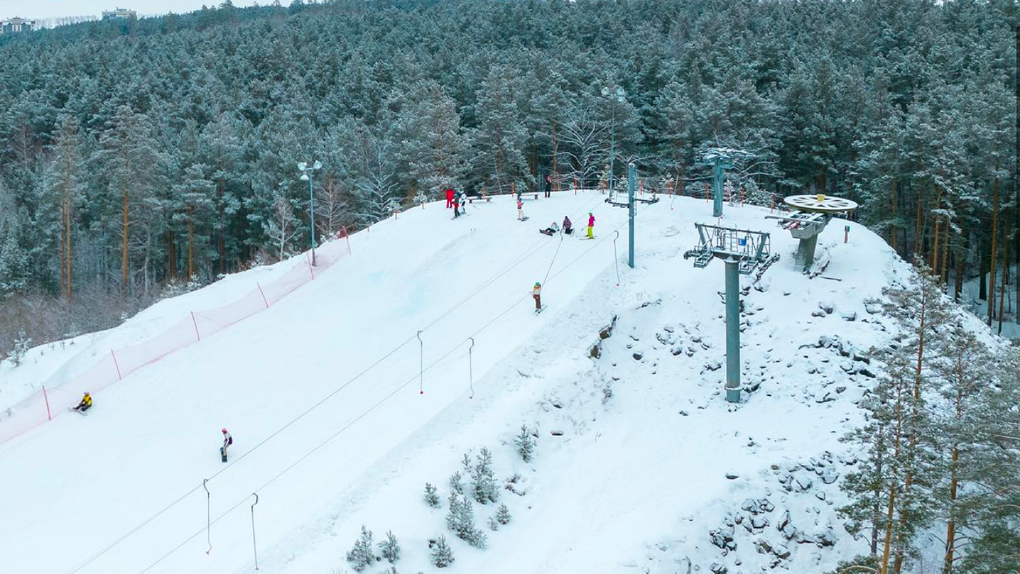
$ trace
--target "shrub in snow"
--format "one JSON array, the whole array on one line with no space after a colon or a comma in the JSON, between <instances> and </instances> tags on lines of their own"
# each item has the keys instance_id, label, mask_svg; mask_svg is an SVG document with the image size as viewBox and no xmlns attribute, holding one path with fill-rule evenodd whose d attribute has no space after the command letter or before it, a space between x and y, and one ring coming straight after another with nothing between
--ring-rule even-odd
<instances>
[{"instance_id":1,"label":"shrub in snow","mask_svg":"<svg viewBox=\"0 0 1020 574\"><path fill-rule=\"evenodd\" d=\"M355 543L351 550L347 553L346 558L351 567L357 572L361 572L375 561L375 557L372 552L372 533L363 525L361 529L361 536Z\"/></svg>"},{"instance_id":2,"label":"shrub in snow","mask_svg":"<svg viewBox=\"0 0 1020 574\"><path fill-rule=\"evenodd\" d=\"M425 494L424 496L425 500L430 507L436 508L440 508L440 500L435 487L429 483L426 483L425 488Z\"/></svg>"},{"instance_id":3,"label":"shrub in snow","mask_svg":"<svg viewBox=\"0 0 1020 574\"><path fill-rule=\"evenodd\" d=\"M379 547L382 557L391 563L395 563L399 559L401 550L397 540L391 531L388 531L386 535L387 539L379 543Z\"/></svg>"},{"instance_id":4,"label":"shrub in snow","mask_svg":"<svg viewBox=\"0 0 1020 574\"><path fill-rule=\"evenodd\" d=\"M501 504L496 515L496 519L500 524L505 525L509 523L511 519L510 512L505 504Z\"/></svg>"},{"instance_id":5,"label":"shrub in snow","mask_svg":"<svg viewBox=\"0 0 1020 574\"><path fill-rule=\"evenodd\" d=\"M500 525L495 516L489 518L488 523L489 528L493 531L498 531Z\"/></svg>"},{"instance_id":6,"label":"shrub in snow","mask_svg":"<svg viewBox=\"0 0 1020 574\"><path fill-rule=\"evenodd\" d=\"M515 443L517 447L518 451L524 462L530 462L534 455L534 450L535 444L533 438L526 425L522 425L520 434L515 439Z\"/></svg>"},{"instance_id":7,"label":"shrub in snow","mask_svg":"<svg viewBox=\"0 0 1020 574\"><path fill-rule=\"evenodd\" d=\"M454 562L454 558L452 550L449 546L444 536L441 535L432 548L431 560L432 564L438 568L444 568L450 565Z\"/></svg>"},{"instance_id":8,"label":"shrub in snow","mask_svg":"<svg viewBox=\"0 0 1020 574\"><path fill-rule=\"evenodd\" d=\"M477 463L474 468L472 473L473 485L473 494L476 501L485 505L488 501L496 502L498 498L498 491L492 468L492 457L491 453L488 449L483 447L477 457Z\"/></svg>"},{"instance_id":9,"label":"shrub in snow","mask_svg":"<svg viewBox=\"0 0 1020 574\"><path fill-rule=\"evenodd\" d=\"M453 492L462 495L464 494L464 486L461 473L456 471L449 479L449 484Z\"/></svg>"},{"instance_id":10,"label":"shrub in snow","mask_svg":"<svg viewBox=\"0 0 1020 574\"><path fill-rule=\"evenodd\" d=\"M32 339L26 336L25 331L20 329L18 339L15 340L10 358L11 362L14 367L20 366L26 354L30 347Z\"/></svg>"},{"instance_id":11,"label":"shrub in snow","mask_svg":"<svg viewBox=\"0 0 1020 574\"><path fill-rule=\"evenodd\" d=\"M456 492L452 492L449 501L450 508L446 517L447 526L459 538L478 548L485 548L487 541L486 535L480 530L475 527L472 501L467 497L461 497Z\"/></svg>"}]
</instances>

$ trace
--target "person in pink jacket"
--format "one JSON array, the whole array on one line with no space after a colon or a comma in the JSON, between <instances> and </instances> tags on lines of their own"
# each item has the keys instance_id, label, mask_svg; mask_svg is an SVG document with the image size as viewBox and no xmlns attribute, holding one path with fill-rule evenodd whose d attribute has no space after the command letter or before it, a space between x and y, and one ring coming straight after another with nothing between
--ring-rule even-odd
<instances>
[{"instance_id":1,"label":"person in pink jacket","mask_svg":"<svg viewBox=\"0 0 1020 574\"><path fill-rule=\"evenodd\" d=\"M595 219L592 213L589 211L589 215L587 231L587 235L589 239L593 239L593 228L595 223Z\"/></svg>"}]
</instances>

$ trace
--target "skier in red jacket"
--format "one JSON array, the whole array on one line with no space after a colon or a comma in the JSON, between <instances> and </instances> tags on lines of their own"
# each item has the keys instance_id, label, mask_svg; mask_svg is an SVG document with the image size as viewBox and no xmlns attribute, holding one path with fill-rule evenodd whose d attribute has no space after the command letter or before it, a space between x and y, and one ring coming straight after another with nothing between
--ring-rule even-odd
<instances>
[{"instance_id":1,"label":"skier in red jacket","mask_svg":"<svg viewBox=\"0 0 1020 574\"><path fill-rule=\"evenodd\" d=\"M454 200L455 192L451 187L446 190L446 199L447 203L446 208L452 208Z\"/></svg>"},{"instance_id":2,"label":"skier in red jacket","mask_svg":"<svg viewBox=\"0 0 1020 574\"><path fill-rule=\"evenodd\" d=\"M592 213L589 211L589 215L587 231L587 235L589 239L593 239L593 228L595 223L595 219Z\"/></svg>"}]
</instances>

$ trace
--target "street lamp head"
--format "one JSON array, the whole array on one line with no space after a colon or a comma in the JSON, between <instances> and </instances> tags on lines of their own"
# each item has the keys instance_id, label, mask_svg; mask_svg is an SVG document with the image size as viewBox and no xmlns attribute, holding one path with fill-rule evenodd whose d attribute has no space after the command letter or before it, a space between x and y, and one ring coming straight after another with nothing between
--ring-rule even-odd
<instances>
[{"instance_id":1,"label":"street lamp head","mask_svg":"<svg viewBox=\"0 0 1020 574\"><path fill-rule=\"evenodd\" d=\"M312 169L317 170L321 168L322 166L321 162L319 161L315 161L313 166Z\"/></svg>"},{"instance_id":2,"label":"street lamp head","mask_svg":"<svg viewBox=\"0 0 1020 574\"><path fill-rule=\"evenodd\" d=\"M301 181L308 181L309 179L309 175L308 177L307 173L304 173L300 178Z\"/></svg>"},{"instance_id":3,"label":"street lamp head","mask_svg":"<svg viewBox=\"0 0 1020 574\"><path fill-rule=\"evenodd\" d=\"M625 92L623 88L621 87L617 87L616 94L621 98L625 97Z\"/></svg>"},{"instance_id":4,"label":"street lamp head","mask_svg":"<svg viewBox=\"0 0 1020 574\"><path fill-rule=\"evenodd\" d=\"M607 88L603 87L601 90L601 94L604 96L608 96L609 95L609 91Z\"/></svg>"},{"instance_id":5,"label":"street lamp head","mask_svg":"<svg viewBox=\"0 0 1020 574\"><path fill-rule=\"evenodd\" d=\"M304 171L307 167L307 163L305 162L299 162L297 166L299 170Z\"/></svg>"}]
</instances>

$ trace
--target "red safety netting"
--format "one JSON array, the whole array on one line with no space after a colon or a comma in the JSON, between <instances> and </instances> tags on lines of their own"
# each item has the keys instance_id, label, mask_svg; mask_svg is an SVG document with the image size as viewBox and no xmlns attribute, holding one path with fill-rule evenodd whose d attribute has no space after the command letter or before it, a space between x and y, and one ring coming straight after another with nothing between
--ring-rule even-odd
<instances>
[{"instance_id":1,"label":"red safety netting","mask_svg":"<svg viewBox=\"0 0 1020 574\"><path fill-rule=\"evenodd\" d=\"M236 301L216 308L192 312L163 332L139 344L106 352L92 367L70 378L59 372L48 381L41 391L0 412L0 444L44 423L76 406L85 392L95 393L119 381L141 368L185 347L196 343L273 305L332 266L350 252L349 243L333 242L316 252L316 265L312 267L310 253L293 258L289 269L276 279L265 284L256 284L253 290Z\"/></svg>"}]
</instances>

